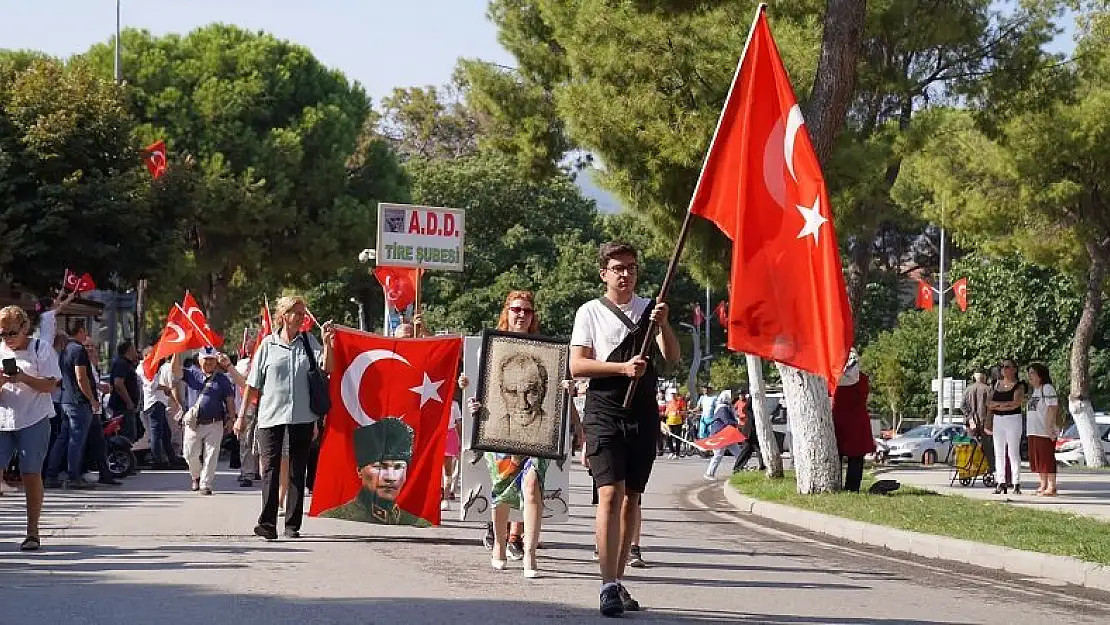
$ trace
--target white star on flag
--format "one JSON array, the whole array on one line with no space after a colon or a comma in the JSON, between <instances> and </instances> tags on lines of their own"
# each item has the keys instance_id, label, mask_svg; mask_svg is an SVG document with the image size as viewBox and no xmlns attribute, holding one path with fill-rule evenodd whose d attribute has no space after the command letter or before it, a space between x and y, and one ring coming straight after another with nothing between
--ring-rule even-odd
<instances>
[{"instance_id":1,"label":"white star on flag","mask_svg":"<svg viewBox=\"0 0 1110 625\"><path fill-rule=\"evenodd\" d=\"M443 403L442 399L439 395L439 388L443 385L444 381L433 382L425 372L423 375L423 381L421 385L408 389L420 396L420 408L422 409L428 401L433 400Z\"/></svg>"},{"instance_id":2,"label":"white star on flag","mask_svg":"<svg viewBox=\"0 0 1110 625\"><path fill-rule=\"evenodd\" d=\"M801 214L805 221L802 229L799 233L796 238L800 239L810 235L813 235L815 246L819 241L820 227L829 221L820 212L820 194L815 199L813 207L809 208L798 205L795 206Z\"/></svg>"}]
</instances>

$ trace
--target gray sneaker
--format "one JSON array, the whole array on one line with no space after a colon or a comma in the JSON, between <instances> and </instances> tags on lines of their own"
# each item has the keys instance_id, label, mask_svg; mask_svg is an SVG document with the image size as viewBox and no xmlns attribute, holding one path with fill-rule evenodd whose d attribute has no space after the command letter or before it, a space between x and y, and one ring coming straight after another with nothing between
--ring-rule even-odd
<instances>
[{"instance_id":1,"label":"gray sneaker","mask_svg":"<svg viewBox=\"0 0 1110 625\"><path fill-rule=\"evenodd\" d=\"M643 559L640 547L637 545L632 545L630 551L628 561L628 566L635 568L648 568L648 566Z\"/></svg>"},{"instance_id":2,"label":"gray sneaker","mask_svg":"<svg viewBox=\"0 0 1110 625\"><path fill-rule=\"evenodd\" d=\"M509 560L518 561L524 559L524 546L522 537L515 537L514 539L510 539L507 544L507 555Z\"/></svg>"},{"instance_id":3,"label":"gray sneaker","mask_svg":"<svg viewBox=\"0 0 1110 625\"><path fill-rule=\"evenodd\" d=\"M82 478L74 480L66 480L63 484L63 488L75 490L91 490L96 488L95 484Z\"/></svg>"}]
</instances>

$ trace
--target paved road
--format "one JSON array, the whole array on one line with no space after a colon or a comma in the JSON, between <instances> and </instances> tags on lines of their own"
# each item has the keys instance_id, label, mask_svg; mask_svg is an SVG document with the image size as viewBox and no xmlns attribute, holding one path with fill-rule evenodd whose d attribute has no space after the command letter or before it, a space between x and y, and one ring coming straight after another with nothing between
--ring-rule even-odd
<instances>
[{"instance_id":1,"label":"paved road","mask_svg":"<svg viewBox=\"0 0 1110 625\"><path fill-rule=\"evenodd\" d=\"M258 504L258 491L236 489L230 474L222 472L216 485L229 488L208 498L181 491L186 480L181 473L143 473L115 492L78 493L50 492L45 551L29 556L15 552L22 512L11 493L0 498L0 624L232 623L509 623L597 622L597 565L590 561L592 542L590 507L572 506L572 523L545 529L540 563L546 577L533 581L523 579L520 568L498 573L489 567L487 553L477 544L482 528L451 522L437 529L375 527L323 519L307 519L302 540L265 543L250 534ZM948 623L1106 623L1110 617L1110 597L1072 588L1058 588L941 563L909 562L881 553L788 534L746 520L726 507L717 485L701 481L701 460L661 460L645 503L644 550L653 567L629 576L628 587L651 610L630 617L634 622L669 623L869 624L896 625ZM580 502L589 500L585 473L574 471L571 496Z\"/></svg>"}]
</instances>

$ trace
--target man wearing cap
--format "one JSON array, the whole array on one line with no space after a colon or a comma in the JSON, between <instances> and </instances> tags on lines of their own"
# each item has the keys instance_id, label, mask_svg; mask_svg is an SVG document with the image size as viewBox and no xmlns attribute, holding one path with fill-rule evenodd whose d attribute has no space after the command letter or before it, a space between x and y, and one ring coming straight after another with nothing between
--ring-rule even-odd
<instances>
[{"instance_id":1,"label":"man wearing cap","mask_svg":"<svg viewBox=\"0 0 1110 625\"><path fill-rule=\"evenodd\" d=\"M171 363L174 381L183 381L188 388L197 392L197 399L185 414L183 440L184 454L188 463L191 477L191 490L200 492L204 495L212 495L212 483L215 477L221 442L230 416L235 414L235 387L227 375L219 371L220 364L230 365L226 355L221 354L211 347L204 347L197 356L201 371L191 369L182 371L182 354L174 354ZM181 387L175 383L173 391L178 402L182 404Z\"/></svg>"},{"instance_id":2,"label":"man wearing cap","mask_svg":"<svg viewBox=\"0 0 1110 625\"><path fill-rule=\"evenodd\" d=\"M414 434L411 427L398 418L383 418L369 425L357 428L353 434L357 473L362 483L362 487L356 497L347 503L320 513L321 517L372 523L428 527L431 523L396 506L395 501L406 481L408 465L411 459Z\"/></svg>"}]
</instances>

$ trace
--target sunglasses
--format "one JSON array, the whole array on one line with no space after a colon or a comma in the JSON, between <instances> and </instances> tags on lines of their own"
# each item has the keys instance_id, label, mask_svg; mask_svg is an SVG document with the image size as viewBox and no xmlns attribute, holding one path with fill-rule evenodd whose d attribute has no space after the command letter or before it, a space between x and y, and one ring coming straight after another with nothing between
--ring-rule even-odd
<instances>
[{"instance_id":1,"label":"sunglasses","mask_svg":"<svg viewBox=\"0 0 1110 625\"><path fill-rule=\"evenodd\" d=\"M515 314L520 315L528 315L533 313L535 311L531 308L527 308L523 307L513 306L514 307L509 307L509 311Z\"/></svg>"}]
</instances>

